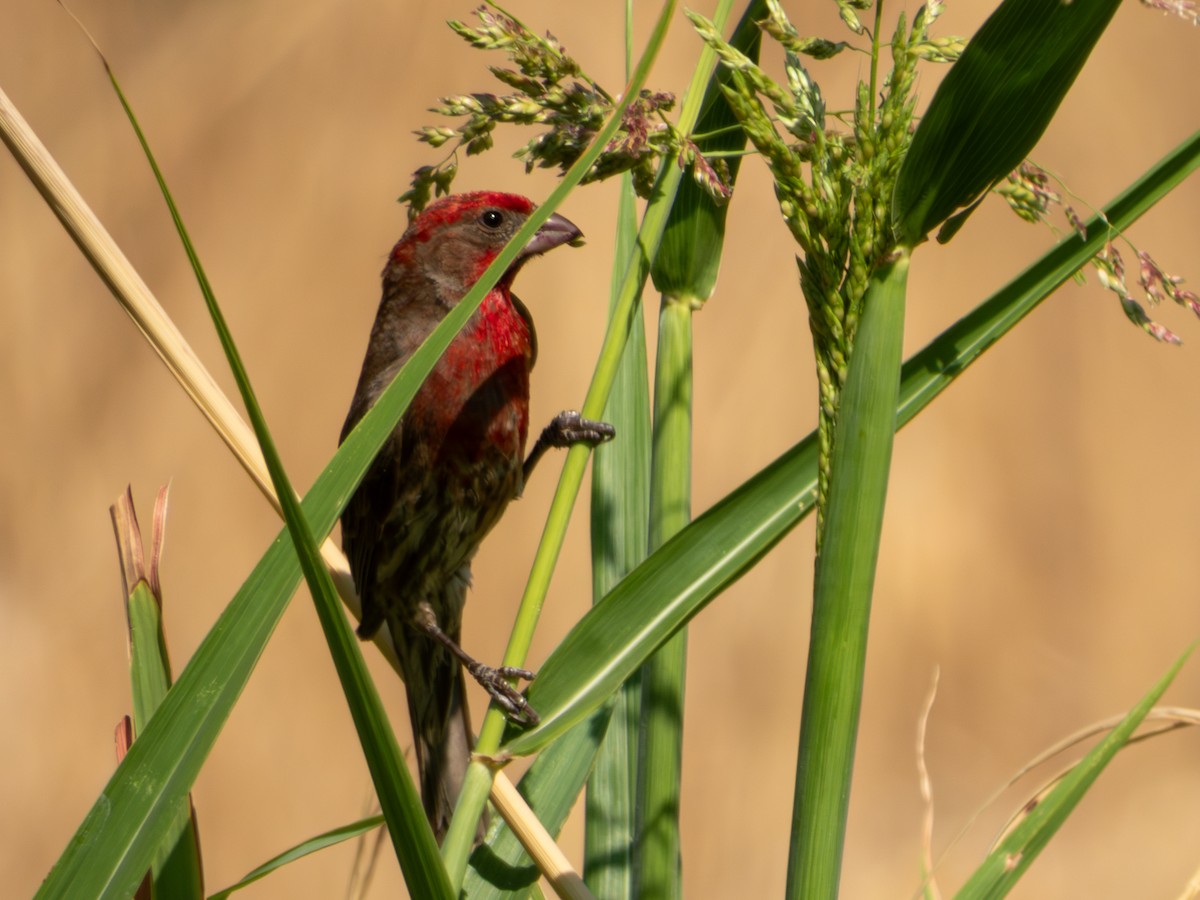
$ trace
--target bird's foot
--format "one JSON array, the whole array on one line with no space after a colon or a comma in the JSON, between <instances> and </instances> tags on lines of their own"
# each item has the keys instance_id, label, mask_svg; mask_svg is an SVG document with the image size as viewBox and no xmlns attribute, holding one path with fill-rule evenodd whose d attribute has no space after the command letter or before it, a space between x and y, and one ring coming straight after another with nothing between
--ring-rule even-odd
<instances>
[{"instance_id":1,"label":"bird's foot","mask_svg":"<svg viewBox=\"0 0 1200 900\"><path fill-rule=\"evenodd\" d=\"M473 659L465 663L466 670L487 692L492 699L505 713L508 718L518 724L530 726L538 724L540 718L523 695L515 687L509 679L533 680L536 674L523 668L507 666L496 668L487 666Z\"/></svg>"},{"instance_id":2,"label":"bird's foot","mask_svg":"<svg viewBox=\"0 0 1200 900\"><path fill-rule=\"evenodd\" d=\"M580 443L594 447L615 437L616 430L611 424L585 419L578 411L568 410L558 414L541 432L523 466L523 482L528 482L533 470L546 451L551 448L566 448Z\"/></svg>"},{"instance_id":3,"label":"bird's foot","mask_svg":"<svg viewBox=\"0 0 1200 900\"><path fill-rule=\"evenodd\" d=\"M520 725L534 726L539 722L539 717L522 694L509 681L518 679L531 681L536 677L533 672L522 668L507 666L496 668L482 664L460 647L458 643L443 631L438 624L436 615L429 603L421 603L418 607L414 620L414 624L449 650L460 662L466 670L485 690L511 720Z\"/></svg>"},{"instance_id":4,"label":"bird's foot","mask_svg":"<svg viewBox=\"0 0 1200 900\"><path fill-rule=\"evenodd\" d=\"M615 429L611 424L584 418L578 411L567 410L558 414L546 427L539 438L539 442L544 442L548 447L563 448L582 443L593 446L606 442L614 438L616 433Z\"/></svg>"}]
</instances>

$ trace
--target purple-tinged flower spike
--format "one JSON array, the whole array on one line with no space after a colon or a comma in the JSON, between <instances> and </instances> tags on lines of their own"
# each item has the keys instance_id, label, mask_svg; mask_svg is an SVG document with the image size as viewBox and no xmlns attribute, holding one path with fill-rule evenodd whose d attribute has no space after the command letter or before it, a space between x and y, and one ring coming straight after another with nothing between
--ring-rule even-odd
<instances>
[{"instance_id":1,"label":"purple-tinged flower spike","mask_svg":"<svg viewBox=\"0 0 1200 900\"><path fill-rule=\"evenodd\" d=\"M1097 270L1099 280L1104 287L1116 294L1127 318L1154 338L1165 343L1179 345L1183 340L1167 328L1149 317L1143 306L1131 297L1126 286L1124 264L1120 253L1110 242L1102 253L1096 255L1092 261ZM1139 258L1142 262L1139 280L1153 302L1154 298L1150 285L1156 283L1146 277L1148 257L1139 252ZM1157 269L1150 260L1150 269ZM1160 284L1168 283L1159 279Z\"/></svg>"},{"instance_id":2,"label":"purple-tinged flower spike","mask_svg":"<svg viewBox=\"0 0 1200 900\"><path fill-rule=\"evenodd\" d=\"M994 189L996 193L1002 195L1019 217L1030 222L1046 222L1049 205L1061 204L1066 218L1072 229L1081 237L1087 237L1087 227L1079 213L1071 206L1063 203L1061 195L1049 188L1050 174L1027 160L1008 177L1005 184ZM1110 240L1103 250L1090 260L1102 286L1117 295L1125 314L1130 320L1159 341L1172 344L1182 343L1178 335L1151 319L1142 305L1131 297L1126 283L1124 261L1116 248ZM1183 278L1166 274L1146 252L1135 249L1138 260L1138 281L1150 305L1157 305L1165 296L1188 308L1200 318L1200 299L1195 292L1181 288Z\"/></svg>"},{"instance_id":3,"label":"purple-tinged flower spike","mask_svg":"<svg viewBox=\"0 0 1200 900\"><path fill-rule=\"evenodd\" d=\"M1200 23L1200 8L1194 0L1141 0L1143 6L1177 16L1194 25Z\"/></svg>"},{"instance_id":4,"label":"purple-tinged flower spike","mask_svg":"<svg viewBox=\"0 0 1200 900\"><path fill-rule=\"evenodd\" d=\"M1179 298L1181 302L1193 311L1200 318L1200 298L1193 292L1189 290L1184 290L1179 292Z\"/></svg>"},{"instance_id":5,"label":"purple-tinged flower spike","mask_svg":"<svg viewBox=\"0 0 1200 900\"><path fill-rule=\"evenodd\" d=\"M1008 175L1005 185L996 188L996 192L1005 199L1016 214L1022 219L1032 223L1045 222L1050 205L1062 205L1062 196L1049 188L1050 177L1046 171L1027 159L1018 168Z\"/></svg>"},{"instance_id":6,"label":"purple-tinged flower spike","mask_svg":"<svg viewBox=\"0 0 1200 900\"><path fill-rule=\"evenodd\" d=\"M1139 282L1152 303L1157 303L1165 296L1190 309L1196 314L1200 316L1200 300L1194 292L1178 287L1183 281L1182 277L1169 275L1163 271L1147 252L1139 251L1138 255L1140 266Z\"/></svg>"},{"instance_id":7,"label":"purple-tinged flower spike","mask_svg":"<svg viewBox=\"0 0 1200 900\"><path fill-rule=\"evenodd\" d=\"M1087 234L1087 228L1085 223L1076 210L1071 205L1064 205L1064 214L1074 231L1081 237L1086 238Z\"/></svg>"},{"instance_id":8,"label":"purple-tinged flower spike","mask_svg":"<svg viewBox=\"0 0 1200 900\"><path fill-rule=\"evenodd\" d=\"M409 205L410 220L435 196L447 195L457 171L459 150L469 157L491 149L497 125L521 125L544 129L515 153L529 171L536 167L557 167L565 172L582 154L615 105L614 97L589 76L551 33L540 36L491 1L475 11L480 24L472 26L455 20L448 23L451 29L475 48L503 52L516 67L489 66L489 71L510 93L479 92L442 98L430 111L440 116L465 120L455 127L447 125L424 126L416 131L419 140L446 153L441 163L416 169L409 189L398 200ZM636 192L645 198L651 193L660 160L678 157L688 140L665 116L676 100L671 93L643 90L625 111L619 131L583 179L584 183L631 171ZM722 167L695 154L691 148L695 180L720 203L731 193L720 174Z\"/></svg>"},{"instance_id":9,"label":"purple-tinged flower spike","mask_svg":"<svg viewBox=\"0 0 1200 900\"><path fill-rule=\"evenodd\" d=\"M1161 342L1176 345L1182 344L1182 340L1179 336L1162 325L1150 319L1142 306L1136 301L1126 295L1120 299L1123 310L1129 319L1153 337Z\"/></svg>"}]
</instances>

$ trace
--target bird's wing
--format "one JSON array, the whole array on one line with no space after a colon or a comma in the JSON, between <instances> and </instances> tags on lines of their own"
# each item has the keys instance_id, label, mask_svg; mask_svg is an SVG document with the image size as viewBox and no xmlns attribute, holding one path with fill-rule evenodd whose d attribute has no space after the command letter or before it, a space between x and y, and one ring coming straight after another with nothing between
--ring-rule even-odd
<instances>
[{"instance_id":1,"label":"bird's wing","mask_svg":"<svg viewBox=\"0 0 1200 900\"><path fill-rule=\"evenodd\" d=\"M524 303L514 294L510 294L511 299L515 308L525 323L529 331L530 343L530 358L529 367L531 370L536 362L538 349L536 332L531 313Z\"/></svg>"}]
</instances>

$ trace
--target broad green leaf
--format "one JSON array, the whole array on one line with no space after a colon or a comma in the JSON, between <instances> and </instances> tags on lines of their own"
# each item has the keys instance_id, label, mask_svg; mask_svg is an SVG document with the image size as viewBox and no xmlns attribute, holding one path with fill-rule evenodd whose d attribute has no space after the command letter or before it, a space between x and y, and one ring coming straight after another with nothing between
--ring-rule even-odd
<instances>
[{"instance_id":1,"label":"broad green leaf","mask_svg":"<svg viewBox=\"0 0 1200 900\"><path fill-rule=\"evenodd\" d=\"M960 59L951 67L921 120L899 174L893 200L893 218L899 239L911 248L958 210L971 207L988 189L1020 164L1041 136L1117 8L1121 0L1004 0L970 41ZM961 219L949 226L945 239L961 224Z\"/></svg>"},{"instance_id":2,"label":"broad green leaf","mask_svg":"<svg viewBox=\"0 0 1200 900\"><path fill-rule=\"evenodd\" d=\"M786 894L793 898L837 897L864 678L870 611L896 423L909 256L902 253L873 272L863 300L863 309L842 393L830 464L830 476L821 547L816 562L811 633L801 721Z\"/></svg>"},{"instance_id":3,"label":"broad green leaf","mask_svg":"<svg viewBox=\"0 0 1200 900\"><path fill-rule=\"evenodd\" d=\"M616 379L605 410L605 419L615 426L619 439L596 449L592 473L591 523L593 566L593 602L598 602L648 554L649 477L651 429L646 338L643 309L637 306ZM588 888L599 897L629 897L632 886L632 872L641 684L636 676L628 680L612 701L542 754L519 785L522 792L533 790L531 780L548 754L559 751L569 760L571 752L588 753L589 749L573 746L589 739L602 741L590 777L584 765L575 784L561 784L563 798L571 802L587 779L583 875ZM610 301L613 310L619 302L624 263L632 254L637 233L636 199L630 178L622 182ZM543 762L552 772L557 767L551 758ZM536 807L542 819L542 804ZM570 803L559 803L566 811Z\"/></svg>"}]
</instances>

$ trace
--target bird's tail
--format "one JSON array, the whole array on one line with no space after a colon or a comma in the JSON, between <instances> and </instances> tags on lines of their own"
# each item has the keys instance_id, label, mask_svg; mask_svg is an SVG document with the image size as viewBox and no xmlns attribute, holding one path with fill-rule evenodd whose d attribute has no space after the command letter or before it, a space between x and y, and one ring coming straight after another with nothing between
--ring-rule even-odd
<instances>
[{"instance_id":1,"label":"bird's tail","mask_svg":"<svg viewBox=\"0 0 1200 900\"><path fill-rule=\"evenodd\" d=\"M406 633L394 636L404 675L420 782L420 791L426 814L438 843L442 843L459 796L470 757L473 741L461 664L449 651L434 639L401 625ZM481 820L475 839L482 840L487 821ZM457 643L458 633L450 635Z\"/></svg>"}]
</instances>

